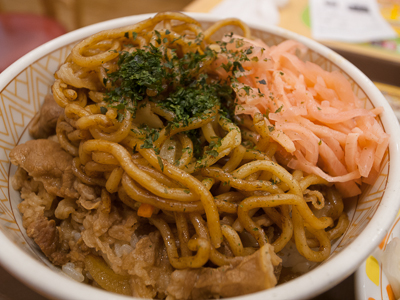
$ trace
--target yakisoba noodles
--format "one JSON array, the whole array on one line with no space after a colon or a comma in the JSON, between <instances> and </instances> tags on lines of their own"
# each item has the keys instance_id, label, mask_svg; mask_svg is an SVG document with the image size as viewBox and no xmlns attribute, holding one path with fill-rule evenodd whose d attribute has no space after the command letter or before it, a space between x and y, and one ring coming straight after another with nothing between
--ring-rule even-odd
<instances>
[{"instance_id":1,"label":"yakisoba noodles","mask_svg":"<svg viewBox=\"0 0 400 300\"><path fill-rule=\"evenodd\" d=\"M100 32L78 43L56 73L52 91L55 103L49 95L33 128L39 127L39 119L46 118L45 107L53 105L58 113L54 136L17 146L10 155L12 162L20 167L14 179L14 187L20 190L23 201L19 207L28 233L52 262L73 278L113 292L148 298L193 299L236 296L266 289L300 274L285 260L295 247L299 261L322 262L330 255L331 243L344 233L349 223L340 192L347 196L356 195L362 181L371 182L378 169L389 139L375 119L380 109L368 110L359 107L360 102L348 88L349 84L338 73L329 73L312 64L302 62L295 53L304 54L306 50L303 45L290 41L271 47L253 38L247 25L235 19L222 20L204 30L196 20L179 13L161 13L151 18L130 26ZM216 43L213 35L228 25L238 27L244 37L228 33ZM346 190L346 182L352 186Z\"/></svg>"}]
</instances>

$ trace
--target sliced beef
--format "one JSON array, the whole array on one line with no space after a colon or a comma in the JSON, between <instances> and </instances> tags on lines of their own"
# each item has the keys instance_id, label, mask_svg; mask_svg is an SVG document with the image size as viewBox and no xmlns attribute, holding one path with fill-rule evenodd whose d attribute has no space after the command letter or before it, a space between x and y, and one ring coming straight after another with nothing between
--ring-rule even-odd
<instances>
[{"instance_id":1,"label":"sliced beef","mask_svg":"<svg viewBox=\"0 0 400 300\"><path fill-rule=\"evenodd\" d=\"M72 161L73 157L68 153L62 149L59 143L46 139L32 140L17 146L10 152L10 161L15 165L22 167L36 181L41 181L49 194L55 195L61 197L78 198L79 195L73 186L75 179L72 170Z\"/></svg>"},{"instance_id":2,"label":"sliced beef","mask_svg":"<svg viewBox=\"0 0 400 300\"><path fill-rule=\"evenodd\" d=\"M172 273L167 292L177 300L186 299L205 299L225 297L233 297L256 292L271 288L277 284L277 280L274 274L274 269L280 267L281 259L274 253L272 245L266 245L253 254L244 258L238 265L224 266L217 268L208 268L176 270Z\"/></svg>"},{"instance_id":3,"label":"sliced beef","mask_svg":"<svg viewBox=\"0 0 400 300\"><path fill-rule=\"evenodd\" d=\"M59 240L59 233L54 220L49 220L45 217L41 217L36 220L29 225L27 229L27 235L32 238L42 251L54 265L61 266L68 262L67 253L61 251L61 244Z\"/></svg>"},{"instance_id":4,"label":"sliced beef","mask_svg":"<svg viewBox=\"0 0 400 300\"><path fill-rule=\"evenodd\" d=\"M170 264L164 243L159 232L155 231L140 239L135 246L135 248L124 260L123 267L132 277L132 289L134 292L133 297L148 298L152 299L157 298L166 298L159 295L165 295L169 282L170 276L173 270Z\"/></svg>"},{"instance_id":5,"label":"sliced beef","mask_svg":"<svg viewBox=\"0 0 400 300\"><path fill-rule=\"evenodd\" d=\"M45 138L55 134L55 130L58 118L62 114L63 110L55 101L52 95L48 94L45 98L44 102L38 114L34 118L29 128L29 132L32 137L36 139Z\"/></svg>"}]
</instances>

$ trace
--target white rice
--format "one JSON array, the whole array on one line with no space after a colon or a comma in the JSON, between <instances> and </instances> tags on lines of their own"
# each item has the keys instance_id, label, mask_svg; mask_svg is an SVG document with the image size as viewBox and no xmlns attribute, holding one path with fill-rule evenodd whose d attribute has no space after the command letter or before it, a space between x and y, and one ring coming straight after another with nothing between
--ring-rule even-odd
<instances>
[{"instance_id":1,"label":"white rice","mask_svg":"<svg viewBox=\"0 0 400 300\"><path fill-rule=\"evenodd\" d=\"M75 280L75 281L82 282L84 281L84 277L82 274L82 270L77 268L76 270L74 263L69 262L62 266L62 271L71 278Z\"/></svg>"},{"instance_id":2,"label":"white rice","mask_svg":"<svg viewBox=\"0 0 400 300\"><path fill-rule=\"evenodd\" d=\"M73 236L76 243L80 238L81 238L81 236L80 232L79 232L75 230L73 230L72 233Z\"/></svg>"},{"instance_id":3,"label":"white rice","mask_svg":"<svg viewBox=\"0 0 400 300\"><path fill-rule=\"evenodd\" d=\"M130 244L134 250L136 247L136 245L139 240L137 236L134 234L133 234L131 238Z\"/></svg>"}]
</instances>

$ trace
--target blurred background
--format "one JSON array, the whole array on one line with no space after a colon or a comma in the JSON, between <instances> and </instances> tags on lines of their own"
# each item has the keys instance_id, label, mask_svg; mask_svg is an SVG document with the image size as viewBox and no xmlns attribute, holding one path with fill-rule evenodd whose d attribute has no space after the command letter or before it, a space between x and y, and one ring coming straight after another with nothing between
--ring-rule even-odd
<instances>
[{"instance_id":1,"label":"blurred background","mask_svg":"<svg viewBox=\"0 0 400 300\"><path fill-rule=\"evenodd\" d=\"M379 36L380 31L372 39L361 42L351 40L351 35L344 43L340 38L340 34L346 35L346 28L338 28L339 37L326 36L329 38L319 40L339 53L359 67L372 80L400 87L400 0L246 0L148 0L144 1L136 0L0 0L0 58L0 72L17 59L34 48L55 37L67 32L95 23L119 17L154 12L173 11L201 12L218 14L220 16L233 16L238 15L241 19L277 25L308 37L313 37L316 33L316 27L321 27L314 15L332 19L336 25L348 21L361 22L363 17L365 23L370 21L364 17L369 16L373 22L375 7L382 19L392 30L397 36L389 38ZM348 3L348 7L352 8L348 17L337 18L324 12L337 8L344 3ZM343 15L343 11L338 11L336 15ZM359 20L353 17L359 15ZM366 27L364 32L369 31ZM312 14L313 10L317 12Z\"/></svg>"},{"instance_id":2,"label":"blurred background","mask_svg":"<svg viewBox=\"0 0 400 300\"><path fill-rule=\"evenodd\" d=\"M400 120L400 0L144 0L0 0L0 72L29 51L54 38L70 31L95 23L115 18L138 14L167 11L177 11L211 13L221 16L236 16L257 23L273 24L315 39L336 51L354 64L374 82L385 96ZM41 300L45 299L12 277L0 265L0 300L18 300L22 299ZM350 276L346 281L313 300L354 299L354 277ZM351 30L355 35L352 41ZM358 37L367 35L363 40ZM378 27L382 30L373 31Z\"/></svg>"},{"instance_id":3,"label":"blurred background","mask_svg":"<svg viewBox=\"0 0 400 300\"><path fill-rule=\"evenodd\" d=\"M370 78L374 81L391 104L400 119L400 0L148 0L144 1L136 0L0 0L0 72L26 53L49 40L70 31L95 23L115 18L138 14L167 11L180 11L210 13L223 17L237 16L249 22L277 25L308 37L313 38L336 51L354 64Z\"/></svg>"},{"instance_id":4,"label":"blurred background","mask_svg":"<svg viewBox=\"0 0 400 300\"><path fill-rule=\"evenodd\" d=\"M153 12L172 11L180 11L214 13L220 16L238 16L245 20L277 25L309 37L315 35L320 27L315 15L330 19L337 24L352 20L359 16L356 22L366 21L370 23L374 21L375 5L383 20L397 33L397 37L387 38L383 32L379 32L369 40L362 42L351 40L351 35L344 43L340 38L340 34L346 35L346 28L338 28L339 36L328 36L322 40L324 44L339 52L354 63L373 79L400 86L400 75L394 76L393 69L400 70L400 39L398 35L400 31L400 0L247 0L148 0L144 1L136 0L0 0L0 41L2 45L0 52L2 58L0 62L0 71L4 70L8 65L30 50L59 35L91 24L119 17ZM343 3L348 3L348 7L353 8L347 18L332 18L327 12L333 8L338 8ZM343 15L343 10L336 13ZM364 17L369 16L371 21ZM312 14L313 8L316 13Z\"/></svg>"},{"instance_id":5,"label":"blurred background","mask_svg":"<svg viewBox=\"0 0 400 300\"><path fill-rule=\"evenodd\" d=\"M192 0L148 0L144 1L134 0L0 0L0 13L7 13L32 14L49 17L56 20L68 31L99 22L115 18L131 15L162 11L177 10L183 10Z\"/></svg>"}]
</instances>

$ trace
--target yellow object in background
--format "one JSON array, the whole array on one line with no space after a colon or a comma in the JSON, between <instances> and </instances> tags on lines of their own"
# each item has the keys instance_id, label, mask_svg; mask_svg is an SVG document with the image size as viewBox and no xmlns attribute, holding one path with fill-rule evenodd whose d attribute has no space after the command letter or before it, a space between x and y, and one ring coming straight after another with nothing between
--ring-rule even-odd
<instances>
[{"instance_id":1,"label":"yellow object in background","mask_svg":"<svg viewBox=\"0 0 400 300\"><path fill-rule=\"evenodd\" d=\"M396 32L400 35L400 1L399 3L395 3L392 1L385 0L381 0L377 2L379 3L382 16L386 19Z\"/></svg>"},{"instance_id":2,"label":"yellow object in background","mask_svg":"<svg viewBox=\"0 0 400 300\"><path fill-rule=\"evenodd\" d=\"M395 4L393 8L391 9L390 20L397 20L400 16L400 12L399 5Z\"/></svg>"},{"instance_id":3,"label":"yellow object in background","mask_svg":"<svg viewBox=\"0 0 400 300\"><path fill-rule=\"evenodd\" d=\"M376 258L371 255L371 256L368 257L366 261L366 273L369 279L377 286L379 286L379 264Z\"/></svg>"}]
</instances>

